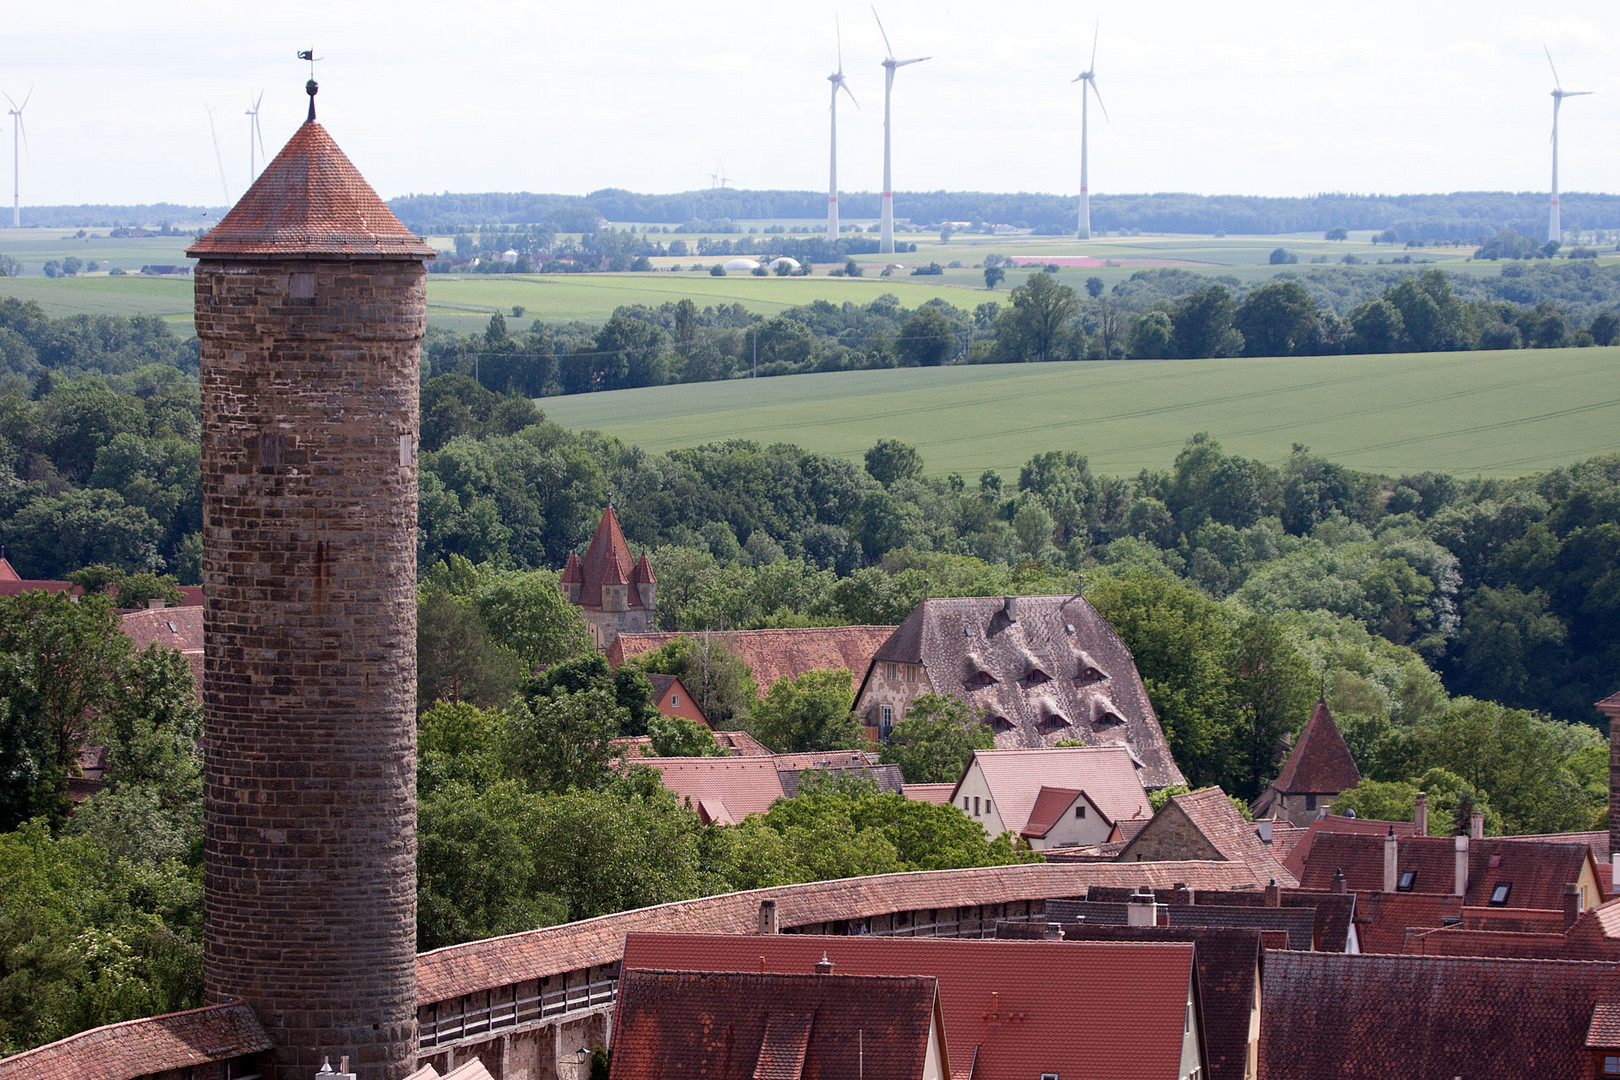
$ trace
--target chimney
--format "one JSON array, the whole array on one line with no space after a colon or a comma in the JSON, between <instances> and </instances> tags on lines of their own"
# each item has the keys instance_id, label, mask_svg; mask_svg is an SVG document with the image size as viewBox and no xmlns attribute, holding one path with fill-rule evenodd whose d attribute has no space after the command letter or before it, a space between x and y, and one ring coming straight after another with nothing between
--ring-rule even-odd
<instances>
[{"instance_id":1,"label":"chimney","mask_svg":"<svg viewBox=\"0 0 1620 1080\"><path fill-rule=\"evenodd\" d=\"M1331 881L1330 890L1334 895L1345 895L1347 891L1345 879L1342 868L1337 868Z\"/></svg>"},{"instance_id":2,"label":"chimney","mask_svg":"<svg viewBox=\"0 0 1620 1080\"><path fill-rule=\"evenodd\" d=\"M1581 909L1579 886L1574 882L1568 882L1564 888L1563 901L1564 927L1567 932L1580 917Z\"/></svg>"},{"instance_id":3,"label":"chimney","mask_svg":"<svg viewBox=\"0 0 1620 1080\"><path fill-rule=\"evenodd\" d=\"M1484 839L1484 812L1475 809L1470 815L1469 826L1469 838L1476 839Z\"/></svg>"},{"instance_id":4,"label":"chimney","mask_svg":"<svg viewBox=\"0 0 1620 1080\"><path fill-rule=\"evenodd\" d=\"M825 951L822 958L814 965L815 973L819 975L832 975L834 968L834 964L829 960Z\"/></svg>"},{"instance_id":5,"label":"chimney","mask_svg":"<svg viewBox=\"0 0 1620 1080\"><path fill-rule=\"evenodd\" d=\"M1470 837L1458 835L1454 838L1455 852L1455 875L1454 890L1456 895L1461 897L1466 895L1469 875L1469 847Z\"/></svg>"},{"instance_id":6,"label":"chimney","mask_svg":"<svg viewBox=\"0 0 1620 1080\"><path fill-rule=\"evenodd\" d=\"M148 598L146 606L148 610L160 610L166 608L166 603L164 599L160 598Z\"/></svg>"},{"instance_id":7,"label":"chimney","mask_svg":"<svg viewBox=\"0 0 1620 1080\"><path fill-rule=\"evenodd\" d=\"M1419 792L1415 795L1413 814L1414 831L1416 836L1428 836L1428 814L1429 808L1426 793Z\"/></svg>"},{"instance_id":8,"label":"chimney","mask_svg":"<svg viewBox=\"0 0 1620 1080\"><path fill-rule=\"evenodd\" d=\"M1387 893L1396 891L1397 881L1397 841L1392 825L1385 836L1383 858L1383 891Z\"/></svg>"},{"instance_id":9,"label":"chimney","mask_svg":"<svg viewBox=\"0 0 1620 1080\"><path fill-rule=\"evenodd\" d=\"M1003 610L1009 622L1017 622L1017 597L1013 596L1005 596L1003 599Z\"/></svg>"},{"instance_id":10,"label":"chimney","mask_svg":"<svg viewBox=\"0 0 1620 1080\"><path fill-rule=\"evenodd\" d=\"M1157 923L1158 906L1151 891L1143 889L1132 895L1127 905L1127 925L1134 927L1154 927Z\"/></svg>"},{"instance_id":11,"label":"chimney","mask_svg":"<svg viewBox=\"0 0 1620 1080\"><path fill-rule=\"evenodd\" d=\"M1173 883L1171 903L1179 905L1194 906L1196 902L1194 890L1185 882Z\"/></svg>"},{"instance_id":12,"label":"chimney","mask_svg":"<svg viewBox=\"0 0 1620 1080\"><path fill-rule=\"evenodd\" d=\"M772 898L760 901L758 916L758 933L762 935L773 935L779 933L776 901Z\"/></svg>"},{"instance_id":13,"label":"chimney","mask_svg":"<svg viewBox=\"0 0 1620 1080\"><path fill-rule=\"evenodd\" d=\"M1064 940L1065 934L1061 923L1055 922L1049 922L1045 924L1045 930L1043 936L1044 940L1052 940L1059 941Z\"/></svg>"},{"instance_id":14,"label":"chimney","mask_svg":"<svg viewBox=\"0 0 1620 1080\"><path fill-rule=\"evenodd\" d=\"M1273 841L1273 834L1274 820L1267 818L1256 822L1256 831L1259 838L1264 844L1270 845Z\"/></svg>"},{"instance_id":15,"label":"chimney","mask_svg":"<svg viewBox=\"0 0 1620 1080\"><path fill-rule=\"evenodd\" d=\"M1281 904L1281 888L1274 877L1265 889L1265 906L1275 908L1280 908Z\"/></svg>"}]
</instances>

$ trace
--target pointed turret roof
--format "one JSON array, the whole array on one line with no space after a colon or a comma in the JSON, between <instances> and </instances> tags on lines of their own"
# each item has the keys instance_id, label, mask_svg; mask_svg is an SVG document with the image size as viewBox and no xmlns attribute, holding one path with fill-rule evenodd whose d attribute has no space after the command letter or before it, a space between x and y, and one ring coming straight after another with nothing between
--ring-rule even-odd
<instances>
[{"instance_id":1,"label":"pointed turret roof","mask_svg":"<svg viewBox=\"0 0 1620 1080\"><path fill-rule=\"evenodd\" d=\"M317 120L304 123L234 207L187 251L189 257L210 259L324 257L344 259L428 259L437 252L403 226Z\"/></svg>"},{"instance_id":2,"label":"pointed turret roof","mask_svg":"<svg viewBox=\"0 0 1620 1080\"><path fill-rule=\"evenodd\" d=\"M0 580L7 581L18 581L22 580L6 558L0 556Z\"/></svg>"},{"instance_id":3,"label":"pointed turret roof","mask_svg":"<svg viewBox=\"0 0 1620 1080\"><path fill-rule=\"evenodd\" d=\"M603 584L622 585L629 583L636 568L613 508L610 504L604 512L593 538L579 564L581 587L578 604L588 608L602 608L602 588ZM627 596L627 606L632 609L643 608L638 590L630 589Z\"/></svg>"},{"instance_id":4,"label":"pointed turret roof","mask_svg":"<svg viewBox=\"0 0 1620 1080\"><path fill-rule=\"evenodd\" d=\"M1283 768L1271 787L1284 794L1301 793L1339 793L1349 790L1359 784L1361 776L1352 756L1323 699L1319 698L1310 718L1298 738Z\"/></svg>"},{"instance_id":5,"label":"pointed turret roof","mask_svg":"<svg viewBox=\"0 0 1620 1080\"><path fill-rule=\"evenodd\" d=\"M559 583L583 582L580 559L576 553L570 552L564 568L559 577Z\"/></svg>"},{"instance_id":6,"label":"pointed turret roof","mask_svg":"<svg viewBox=\"0 0 1620 1080\"><path fill-rule=\"evenodd\" d=\"M656 579L645 551L640 557L636 564L632 579L633 583L640 584L656 584Z\"/></svg>"}]
</instances>

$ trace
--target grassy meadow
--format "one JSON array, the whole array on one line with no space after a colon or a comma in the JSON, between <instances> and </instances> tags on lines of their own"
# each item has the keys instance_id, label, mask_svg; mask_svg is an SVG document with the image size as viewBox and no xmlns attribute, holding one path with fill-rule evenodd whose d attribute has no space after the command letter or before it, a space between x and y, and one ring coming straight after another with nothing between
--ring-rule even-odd
<instances>
[{"instance_id":1,"label":"grassy meadow","mask_svg":"<svg viewBox=\"0 0 1620 1080\"><path fill-rule=\"evenodd\" d=\"M919 447L929 474L961 473L971 481L990 467L1010 478L1036 452L1059 449L1082 452L1097 472L1118 476L1169 465L1190 434L1208 430L1230 451L1276 463L1298 442L1348 467L1389 474L1435 469L1464 476L1516 476L1620 449L1620 428L1613 422L1620 404L1620 347L1607 348L1265 359L1094 362L864 371L658 387L540 400L549 418L570 427L598 429L655 452L727 438L790 442L856 462L879 438L892 437Z\"/></svg>"}]
</instances>

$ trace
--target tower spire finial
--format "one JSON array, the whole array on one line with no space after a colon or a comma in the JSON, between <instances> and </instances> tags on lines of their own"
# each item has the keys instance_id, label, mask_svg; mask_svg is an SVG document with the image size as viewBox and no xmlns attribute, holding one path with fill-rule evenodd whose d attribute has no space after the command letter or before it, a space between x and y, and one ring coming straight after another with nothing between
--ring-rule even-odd
<instances>
[{"instance_id":1,"label":"tower spire finial","mask_svg":"<svg viewBox=\"0 0 1620 1080\"><path fill-rule=\"evenodd\" d=\"M310 104L306 122L312 122L316 121L315 98L319 88L314 76L314 66L317 59L312 48L308 50L298 51L298 59L310 61L310 77L306 84L306 92L310 98Z\"/></svg>"}]
</instances>

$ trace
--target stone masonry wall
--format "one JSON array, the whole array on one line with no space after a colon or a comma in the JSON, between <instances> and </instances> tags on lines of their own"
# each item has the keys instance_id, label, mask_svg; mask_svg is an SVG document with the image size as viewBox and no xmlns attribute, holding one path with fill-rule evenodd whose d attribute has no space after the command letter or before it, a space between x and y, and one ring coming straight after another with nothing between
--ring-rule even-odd
<instances>
[{"instance_id":1,"label":"stone masonry wall","mask_svg":"<svg viewBox=\"0 0 1620 1080\"><path fill-rule=\"evenodd\" d=\"M208 1001L245 998L277 1045L265 1072L266 1080L312 1076L323 1055L348 1055L367 1080L407 1076L415 1062L415 585L419 344L425 328L425 269L416 261L256 262L205 259L196 268L196 324L201 344L204 534L206 897L205 990Z\"/></svg>"}]
</instances>

